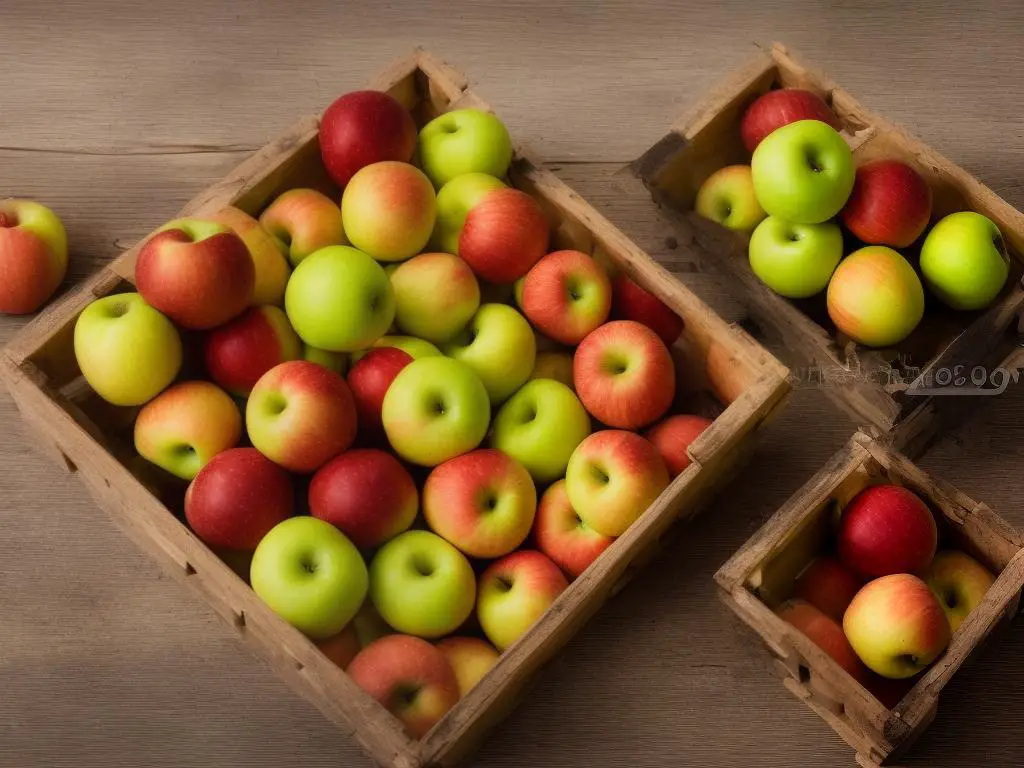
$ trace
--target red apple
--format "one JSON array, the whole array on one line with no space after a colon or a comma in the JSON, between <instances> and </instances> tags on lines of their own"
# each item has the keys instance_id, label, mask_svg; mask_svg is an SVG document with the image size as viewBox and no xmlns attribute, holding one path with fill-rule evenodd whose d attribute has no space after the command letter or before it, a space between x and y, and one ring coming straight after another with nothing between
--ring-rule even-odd
<instances>
[{"instance_id":1,"label":"red apple","mask_svg":"<svg viewBox=\"0 0 1024 768\"><path fill-rule=\"evenodd\" d=\"M52 211L41 204L26 200L11 199L0 201L0 313L25 314L36 311L56 290L65 277L68 261L67 236L62 223Z\"/></svg>"},{"instance_id":2,"label":"red apple","mask_svg":"<svg viewBox=\"0 0 1024 768\"><path fill-rule=\"evenodd\" d=\"M842 512L838 536L838 551L842 563L866 580L897 573L923 573L934 557L937 545L937 530L935 520L928 506L909 489L893 485L877 485L865 489L856 495Z\"/></svg>"},{"instance_id":3,"label":"red apple","mask_svg":"<svg viewBox=\"0 0 1024 768\"><path fill-rule=\"evenodd\" d=\"M878 160L861 165L857 170L853 191L840 215L850 232L865 243L886 245L901 249L910 245L924 232L930 219L932 207L932 192L927 182L910 165L894 160Z\"/></svg>"},{"instance_id":4,"label":"red apple","mask_svg":"<svg viewBox=\"0 0 1024 768\"><path fill-rule=\"evenodd\" d=\"M322 159L330 176L343 189L354 174L367 165L388 160L410 162L416 148L418 133L410 112L393 97L383 92L366 90L348 93L335 100L325 111L321 119L319 139Z\"/></svg>"},{"instance_id":5,"label":"red apple","mask_svg":"<svg viewBox=\"0 0 1024 768\"><path fill-rule=\"evenodd\" d=\"M540 259L526 275L519 304L532 324L548 337L567 345L575 345L604 322L610 310L612 287L604 268L589 256L579 251L563 250L548 254Z\"/></svg>"},{"instance_id":6,"label":"red apple","mask_svg":"<svg viewBox=\"0 0 1024 768\"><path fill-rule=\"evenodd\" d=\"M668 417L647 431L646 436L656 447L664 460L670 476L674 478L688 467L691 461L688 451L690 446L713 422L709 419L699 416L682 414Z\"/></svg>"},{"instance_id":7,"label":"red apple","mask_svg":"<svg viewBox=\"0 0 1024 768\"><path fill-rule=\"evenodd\" d=\"M369 549L378 546L409 528L415 519L418 507L418 493L414 482L409 473L393 455L377 449L358 449L344 452L327 463L314 475L309 488L309 506L311 515L329 522L340 530L360 549Z\"/></svg>"},{"instance_id":8,"label":"red apple","mask_svg":"<svg viewBox=\"0 0 1024 768\"><path fill-rule=\"evenodd\" d=\"M222 224L196 219L178 219L167 224L145 242L138 255L135 267L135 280L138 291L148 303L187 329L209 329L225 323L245 310L253 293L255 282L255 268L247 247L240 237Z\"/></svg>"},{"instance_id":9,"label":"red apple","mask_svg":"<svg viewBox=\"0 0 1024 768\"><path fill-rule=\"evenodd\" d=\"M836 621L840 623L847 608L863 585L862 580L835 558L824 556L813 560L799 576L794 585L794 597L805 600Z\"/></svg>"},{"instance_id":10,"label":"red apple","mask_svg":"<svg viewBox=\"0 0 1024 768\"><path fill-rule=\"evenodd\" d=\"M841 124L833 112L821 97L814 93L800 89L785 88L770 91L761 96L748 107L741 120L740 131L743 142L747 150L752 152L762 140L775 130L785 125L802 120L817 120L828 124L838 132L841 128Z\"/></svg>"},{"instance_id":11,"label":"red apple","mask_svg":"<svg viewBox=\"0 0 1024 768\"><path fill-rule=\"evenodd\" d=\"M262 375L280 363L301 358L302 344L283 311L274 305L251 308L238 317L210 332L204 341L204 355L206 368L211 378L221 386L236 395L247 396Z\"/></svg>"},{"instance_id":12,"label":"red apple","mask_svg":"<svg viewBox=\"0 0 1024 768\"><path fill-rule=\"evenodd\" d=\"M354 623L350 623L338 634L324 640L320 640L315 643L319 650L330 660L342 669L346 669L361 649L361 647Z\"/></svg>"},{"instance_id":13,"label":"red apple","mask_svg":"<svg viewBox=\"0 0 1024 768\"><path fill-rule=\"evenodd\" d=\"M888 709L894 709L904 697L916 684L917 678L892 679L883 677L869 670L868 679L864 684L868 691Z\"/></svg>"},{"instance_id":14,"label":"red apple","mask_svg":"<svg viewBox=\"0 0 1024 768\"><path fill-rule=\"evenodd\" d=\"M611 316L615 319L636 321L649 327L662 339L667 346L671 346L679 337L684 327L684 321L659 299L641 287L625 274L620 274L613 280L613 302Z\"/></svg>"},{"instance_id":15,"label":"red apple","mask_svg":"<svg viewBox=\"0 0 1024 768\"><path fill-rule=\"evenodd\" d=\"M598 420L609 426L634 430L654 422L666 412L675 397L675 368L671 355L662 340L649 327L633 321L613 321L602 326L587 336L579 345L574 356L574 382L576 391L585 408Z\"/></svg>"},{"instance_id":16,"label":"red apple","mask_svg":"<svg viewBox=\"0 0 1024 768\"><path fill-rule=\"evenodd\" d=\"M476 609L480 624L488 639L501 651L505 650L530 628L568 587L566 578L554 562L541 553L533 550L518 550L492 563L480 577Z\"/></svg>"},{"instance_id":17,"label":"red apple","mask_svg":"<svg viewBox=\"0 0 1024 768\"><path fill-rule=\"evenodd\" d=\"M246 245L254 264L255 274L255 286L250 302L251 306L269 305L282 306L284 298L285 288L291 272L288 260L275 238L270 235L257 220L245 212L232 206L226 206L210 216L211 220L225 225L237 234Z\"/></svg>"},{"instance_id":18,"label":"red apple","mask_svg":"<svg viewBox=\"0 0 1024 768\"><path fill-rule=\"evenodd\" d=\"M370 350L354 364L348 374L347 381L354 397L358 414L360 429L364 434L371 437L380 435L383 431L381 414L383 401L389 387L400 371L413 361L413 357L403 350L393 347L381 347Z\"/></svg>"},{"instance_id":19,"label":"red apple","mask_svg":"<svg viewBox=\"0 0 1024 768\"><path fill-rule=\"evenodd\" d=\"M855 653L840 624L809 603L801 600L793 600L781 605L777 612L778 616L799 630L830 656L857 681L863 684L869 679L869 671Z\"/></svg>"},{"instance_id":20,"label":"red apple","mask_svg":"<svg viewBox=\"0 0 1024 768\"><path fill-rule=\"evenodd\" d=\"M206 544L227 549L253 551L268 531L293 514L293 492L289 474L253 448L234 448L218 454L199 472L189 486L185 499L185 517L193 530Z\"/></svg>"},{"instance_id":21,"label":"red apple","mask_svg":"<svg viewBox=\"0 0 1024 768\"><path fill-rule=\"evenodd\" d=\"M491 191L469 211L459 238L458 255L467 262L478 276L493 283L511 283L526 274L544 254L547 248L549 235L548 223L540 207L534 199L520 190L508 188Z\"/></svg>"},{"instance_id":22,"label":"red apple","mask_svg":"<svg viewBox=\"0 0 1024 768\"><path fill-rule=\"evenodd\" d=\"M562 479L550 486L542 497L538 507L533 530L533 537L538 549L554 561L559 568L573 578L578 577L606 549L615 541L613 537L603 535L588 527L572 508L565 487L566 481Z\"/></svg>"}]
</instances>

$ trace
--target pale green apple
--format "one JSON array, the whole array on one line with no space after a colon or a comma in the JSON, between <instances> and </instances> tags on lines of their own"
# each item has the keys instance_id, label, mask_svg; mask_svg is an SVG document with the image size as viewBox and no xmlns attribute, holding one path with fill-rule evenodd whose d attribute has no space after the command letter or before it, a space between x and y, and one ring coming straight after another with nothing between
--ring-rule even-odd
<instances>
[{"instance_id":1,"label":"pale green apple","mask_svg":"<svg viewBox=\"0 0 1024 768\"><path fill-rule=\"evenodd\" d=\"M442 356L441 351L433 344L426 340L410 336L396 335L385 335L374 342L371 348L388 347L393 347L403 350L415 359L434 356ZM353 364L363 357L370 349L364 349L353 353L350 357Z\"/></svg>"},{"instance_id":2,"label":"pale green apple","mask_svg":"<svg viewBox=\"0 0 1024 768\"><path fill-rule=\"evenodd\" d=\"M817 224L794 224L773 216L767 218L754 230L749 243L749 259L751 267L760 280L777 293L788 298L806 298L824 290L843 255L843 237L839 226L832 222Z\"/></svg>"},{"instance_id":3,"label":"pale green apple","mask_svg":"<svg viewBox=\"0 0 1024 768\"><path fill-rule=\"evenodd\" d=\"M695 202L695 211L703 217L719 223L731 230L749 233L765 218L766 214L757 199L753 184L750 165L732 165L720 169L707 178L698 191Z\"/></svg>"},{"instance_id":4,"label":"pale green apple","mask_svg":"<svg viewBox=\"0 0 1024 768\"><path fill-rule=\"evenodd\" d=\"M436 249L452 254L458 254L458 240L468 212L490 192L507 186L499 179L485 173L468 173L456 177L447 182L437 193L437 216L431 242Z\"/></svg>"},{"instance_id":5,"label":"pale green apple","mask_svg":"<svg viewBox=\"0 0 1024 768\"><path fill-rule=\"evenodd\" d=\"M430 356L414 360L399 372L386 392L382 407L382 422L390 444L401 457L416 464L434 466L477 447L486 434L490 419L490 405L485 387L470 367L463 363L443 356Z\"/></svg>"},{"instance_id":6,"label":"pale green apple","mask_svg":"<svg viewBox=\"0 0 1024 768\"><path fill-rule=\"evenodd\" d=\"M981 214L969 210L948 215L938 222L928 234L921 249L920 266L927 287L947 305L958 310L975 310L987 307L1000 293L1009 275L1010 261L1005 241L997 225Z\"/></svg>"},{"instance_id":7,"label":"pale green apple","mask_svg":"<svg viewBox=\"0 0 1024 768\"><path fill-rule=\"evenodd\" d=\"M576 448L590 432L591 426L588 414L572 390L560 382L550 379L535 379L528 382L503 405L495 418L491 440L492 446L521 462L537 483L547 483L564 476L569 459Z\"/></svg>"},{"instance_id":8,"label":"pale green apple","mask_svg":"<svg viewBox=\"0 0 1024 768\"><path fill-rule=\"evenodd\" d=\"M337 352L333 352L317 348L303 342L302 359L307 361L316 363L343 376L346 374L348 367L348 357L345 353Z\"/></svg>"},{"instance_id":9,"label":"pale green apple","mask_svg":"<svg viewBox=\"0 0 1024 768\"><path fill-rule=\"evenodd\" d=\"M285 308L290 322L298 335L307 345L334 352L350 352L368 347L387 332L394 318L395 304L391 283L381 266L366 254L349 246L330 246L307 256L295 269L286 287Z\"/></svg>"},{"instance_id":10,"label":"pale green apple","mask_svg":"<svg viewBox=\"0 0 1024 768\"><path fill-rule=\"evenodd\" d=\"M839 133L826 123L815 120L800 120L777 129L768 135L755 149L751 165L753 182L758 202L768 214L795 223L821 223L837 215L851 194L855 178L855 168L851 150Z\"/></svg>"},{"instance_id":11,"label":"pale green apple","mask_svg":"<svg viewBox=\"0 0 1024 768\"><path fill-rule=\"evenodd\" d=\"M534 366L536 353L536 341L532 328L524 317L512 307L502 304L483 304L465 329L443 348L445 354L468 365L482 381L493 404L500 404L523 385L529 378Z\"/></svg>"},{"instance_id":12,"label":"pale green apple","mask_svg":"<svg viewBox=\"0 0 1024 768\"><path fill-rule=\"evenodd\" d=\"M476 109L461 109L442 114L430 122L420 131L418 147L423 170L437 189L456 177L470 173L482 173L497 177L504 176L510 164L512 156L512 146L509 134L503 123L492 114Z\"/></svg>"},{"instance_id":13,"label":"pale green apple","mask_svg":"<svg viewBox=\"0 0 1024 768\"><path fill-rule=\"evenodd\" d=\"M331 524L313 517L301 516L284 520L269 531L260 542L253 555L250 570L250 580L254 591L275 613L312 638L325 639L337 634L351 621L363 603L368 590L368 571L360 553L347 537Z\"/></svg>"},{"instance_id":14,"label":"pale green apple","mask_svg":"<svg viewBox=\"0 0 1024 768\"><path fill-rule=\"evenodd\" d=\"M399 535L384 545L373 558L370 567L370 597L380 616L394 629L403 633L431 639L450 634L461 626L472 613L476 595L476 582L473 570L465 556L449 542L429 531L413 530Z\"/></svg>"},{"instance_id":15,"label":"pale green apple","mask_svg":"<svg viewBox=\"0 0 1024 768\"><path fill-rule=\"evenodd\" d=\"M125 406L140 405L156 396L174 380L182 364L182 346L179 334L169 319L147 303L138 292L109 295L92 302L81 314L75 324L74 346L77 362L87 382L102 398L115 405Z\"/></svg>"}]
</instances>

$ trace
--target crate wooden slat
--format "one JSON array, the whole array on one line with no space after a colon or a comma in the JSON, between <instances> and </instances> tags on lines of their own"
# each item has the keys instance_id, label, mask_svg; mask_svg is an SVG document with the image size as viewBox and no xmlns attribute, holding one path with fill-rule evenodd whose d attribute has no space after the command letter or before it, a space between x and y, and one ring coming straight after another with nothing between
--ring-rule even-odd
<instances>
[{"instance_id":1,"label":"crate wooden slat","mask_svg":"<svg viewBox=\"0 0 1024 768\"><path fill-rule=\"evenodd\" d=\"M860 766L888 765L903 755L934 718L943 687L1001 623L1007 623L1017 615L1024 582L1024 537L990 509L949 484L927 475L900 453L859 432L760 529L715 575L722 601L761 637L787 690L814 710L856 751ZM908 487L928 502L940 525L940 546L964 549L998 575L982 602L954 634L947 650L924 672L895 708L889 710L799 630L782 620L772 611L789 596L796 576L826 545L836 514L862 488L882 481Z\"/></svg>"},{"instance_id":2,"label":"crate wooden slat","mask_svg":"<svg viewBox=\"0 0 1024 768\"><path fill-rule=\"evenodd\" d=\"M29 324L0 354L0 372L38 446L69 472L78 474L94 498L137 545L165 565L177 579L192 586L280 676L359 742L378 764L400 768L453 764L466 755L520 699L545 663L653 555L672 524L695 513L733 475L751 453L759 431L782 406L788 392L787 370L741 329L726 323L524 150L518 147L508 179L538 200L552 224L554 247L574 247L614 264L669 304L687 323L683 334L672 350L679 374L680 398L714 405L715 422L691 447L692 464L612 547L570 586L533 628L504 654L493 671L421 741L410 740L389 713L364 694L305 637L270 611L246 584L247 562L224 561L195 537L179 518L184 485L135 457L129 438L136 409L115 408L100 401L83 382L73 354L72 337L76 316L95 298L131 288L138 246L124 253ZM319 161L318 117L305 117L218 182L196 195L181 213L203 216L230 204L255 216L283 189L311 185L336 198L338 193ZM417 50L380 73L369 86L389 92L410 109L419 125L444 111L465 106L489 108L468 86L467 77L426 51Z\"/></svg>"},{"instance_id":3,"label":"crate wooden slat","mask_svg":"<svg viewBox=\"0 0 1024 768\"><path fill-rule=\"evenodd\" d=\"M964 399L975 403L979 398L905 395L903 391L918 371L926 377L941 369L970 371L978 364L989 370L1013 364L1018 322L1024 315L1024 286L1019 285L1024 259L1024 216L970 174L898 126L866 108L832 80L792 56L777 43L770 50L757 55L672 125L668 133L632 165L633 172L642 180L684 243L691 243L746 300L753 318L788 349L793 366L809 366L815 375L844 385L828 387L828 395L863 424L894 435L911 454L966 411ZM833 107L858 164L880 158L900 159L917 169L932 187L934 199L933 220L955 211L969 209L983 213L999 225L1013 258L1011 277L999 300L993 349L960 356L948 344L978 318L978 313L956 313L931 300L920 327L894 350L876 351L855 344L837 332L825 312L823 296L794 303L772 292L752 273L747 256L749 238L701 218L692 210L697 191L708 176L725 165L751 162L739 136L739 120L752 101L774 87L798 87L818 93ZM899 362L897 354L910 357L912 365L903 371L902 382L866 380L865 374L889 370L888 365Z\"/></svg>"}]
</instances>

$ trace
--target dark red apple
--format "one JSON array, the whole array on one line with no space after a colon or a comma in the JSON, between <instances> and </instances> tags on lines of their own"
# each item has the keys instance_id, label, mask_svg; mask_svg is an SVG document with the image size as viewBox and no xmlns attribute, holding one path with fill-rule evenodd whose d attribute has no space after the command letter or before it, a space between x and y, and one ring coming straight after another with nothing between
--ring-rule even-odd
<instances>
[{"instance_id":1,"label":"dark red apple","mask_svg":"<svg viewBox=\"0 0 1024 768\"><path fill-rule=\"evenodd\" d=\"M356 91L341 96L328 107L321 119L319 136L322 159L331 178L343 189L354 174L365 166L382 161L410 162L415 150L418 136L415 124L409 111L390 95L377 91Z\"/></svg>"},{"instance_id":2,"label":"dark red apple","mask_svg":"<svg viewBox=\"0 0 1024 768\"><path fill-rule=\"evenodd\" d=\"M743 142L748 151L752 152L763 139L778 128L797 121L810 119L825 122L838 131L841 125L833 112L821 97L809 91L785 88L770 91L755 100L741 118L740 131Z\"/></svg>"},{"instance_id":3,"label":"dark red apple","mask_svg":"<svg viewBox=\"0 0 1024 768\"><path fill-rule=\"evenodd\" d=\"M809 603L801 600L791 600L783 604L777 611L779 617L796 628L832 658L856 680L864 684L869 678L870 672L856 654L849 642L840 624Z\"/></svg>"},{"instance_id":4,"label":"dark red apple","mask_svg":"<svg viewBox=\"0 0 1024 768\"><path fill-rule=\"evenodd\" d=\"M838 536L838 548L841 561L866 581L892 574L921 574L928 566L934 557L937 545L937 527L930 509L917 495L905 488L893 485L877 485L865 489L856 495L842 512Z\"/></svg>"},{"instance_id":5,"label":"dark red apple","mask_svg":"<svg viewBox=\"0 0 1024 768\"><path fill-rule=\"evenodd\" d=\"M932 192L926 181L910 165L894 160L876 160L858 168L852 193L840 215L850 232L865 243L901 248L909 246L923 233L931 217L932 203Z\"/></svg>"},{"instance_id":6,"label":"dark red apple","mask_svg":"<svg viewBox=\"0 0 1024 768\"><path fill-rule=\"evenodd\" d=\"M834 557L818 557L798 577L794 586L794 597L803 599L841 624L845 611L863 584L862 580Z\"/></svg>"},{"instance_id":7,"label":"dark red apple","mask_svg":"<svg viewBox=\"0 0 1024 768\"><path fill-rule=\"evenodd\" d=\"M373 349L355 363L349 372L347 381L354 397L358 416L359 431L365 436L381 435L383 429L381 411L384 397L393 380L404 367L413 361L413 357L403 350L391 346Z\"/></svg>"},{"instance_id":8,"label":"dark red apple","mask_svg":"<svg viewBox=\"0 0 1024 768\"><path fill-rule=\"evenodd\" d=\"M678 338L684 327L684 321L659 299L641 287L625 274L618 274L613 281L613 293L612 318L618 320L632 320L648 326L658 335L667 346L671 346Z\"/></svg>"}]
</instances>

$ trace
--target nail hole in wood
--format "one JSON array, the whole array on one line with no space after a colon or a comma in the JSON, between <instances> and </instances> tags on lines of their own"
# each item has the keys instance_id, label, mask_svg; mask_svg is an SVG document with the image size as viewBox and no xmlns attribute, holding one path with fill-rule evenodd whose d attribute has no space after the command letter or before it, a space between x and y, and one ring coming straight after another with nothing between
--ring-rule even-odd
<instances>
[{"instance_id":1,"label":"nail hole in wood","mask_svg":"<svg viewBox=\"0 0 1024 768\"><path fill-rule=\"evenodd\" d=\"M810 671L808 667L801 663L798 667L799 682L803 684L807 684L810 679Z\"/></svg>"},{"instance_id":2,"label":"nail hole in wood","mask_svg":"<svg viewBox=\"0 0 1024 768\"><path fill-rule=\"evenodd\" d=\"M77 465L66 455L61 452L61 456L65 465L67 469L70 473L76 473L78 469Z\"/></svg>"},{"instance_id":3,"label":"nail hole in wood","mask_svg":"<svg viewBox=\"0 0 1024 768\"><path fill-rule=\"evenodd\" d=\"M196 571L190 563L186 562L185 565L185 572L187 576L195 575Z\"/></svg>"},{"instance_id":4,"label":"nail hole in wood","mask_svg":"<svg viewBox=\"0 0 1024 768\"><path fill-rule=\"evenodd\" d=\"M235 616L234 623L237 628L242 629L246 628L246 619L244 611L238 611Z\"/></svg>"}]
</instances>

